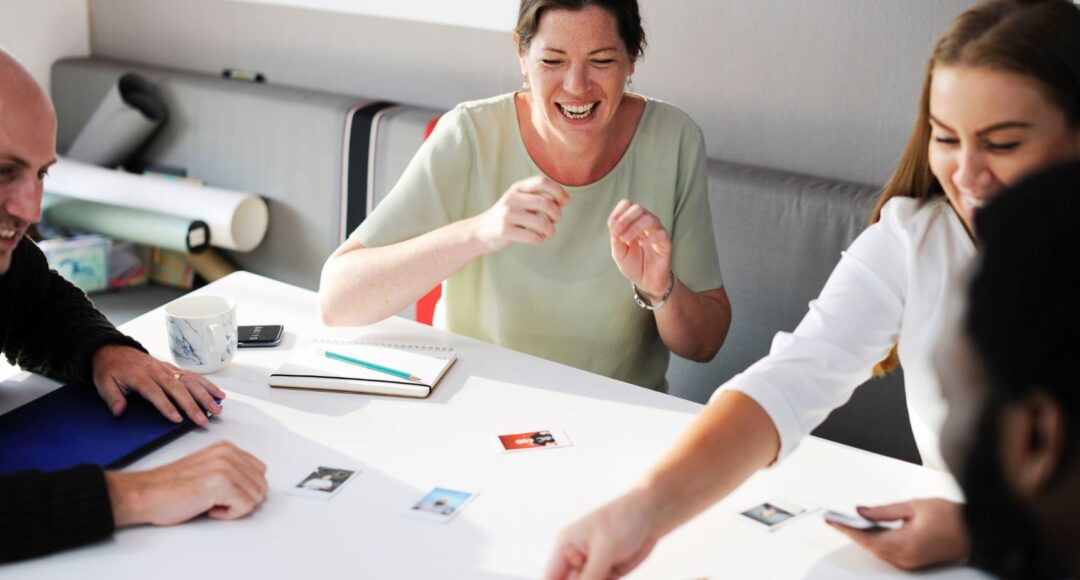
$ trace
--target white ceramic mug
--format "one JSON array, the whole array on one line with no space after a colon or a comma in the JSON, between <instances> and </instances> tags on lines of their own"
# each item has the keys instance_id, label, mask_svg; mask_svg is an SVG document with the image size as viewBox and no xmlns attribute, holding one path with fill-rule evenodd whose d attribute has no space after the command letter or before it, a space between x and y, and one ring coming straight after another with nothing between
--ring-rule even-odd
<instances>
[{"instance_id":1,"label":"white ceramic mug","mask_svg":"<svg viewBox=\"0 0 1080 580\"><path fill-rule=\"evenodd\" d=\"M211 373L225 368L231 361L237 349L237 319L235 302L229 298L203 295L181 298L166 305L165 309L169 346L176 364L182 368L201 373Z\"/></svg>"}]
</instances>

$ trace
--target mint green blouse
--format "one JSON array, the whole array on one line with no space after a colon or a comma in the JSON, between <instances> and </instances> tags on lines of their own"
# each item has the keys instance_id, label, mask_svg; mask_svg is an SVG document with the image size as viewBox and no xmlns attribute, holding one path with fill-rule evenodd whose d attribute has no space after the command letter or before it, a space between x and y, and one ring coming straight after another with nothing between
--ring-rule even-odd
<instances>
[{"instance_id":1,"label":"mint green blouse","mask_svg":"<svg viewBox=\"0 0 1080 580\"><path fill-rule=\"evenodd\" d=\"M476 259L445 281L443 297L448 330L649 388L664 390L669 354L659 335L653 313L640 308L634 301L630 282L620 274L611 256L607 217L623 197L642 205L657 215L673 239L673 272L690 289L699 292L722 287L708 203L704 140L701 130L681 109L649 98L631 144L614 169L591 185L565 188L570 197L555 235L538 247L520 244ZM490 209L513 182L542 173L527 152L518 126L513 93L463 104L444 115L390 193L351 236L368 248L398 243Z\"/></svg>"}]
</instances>

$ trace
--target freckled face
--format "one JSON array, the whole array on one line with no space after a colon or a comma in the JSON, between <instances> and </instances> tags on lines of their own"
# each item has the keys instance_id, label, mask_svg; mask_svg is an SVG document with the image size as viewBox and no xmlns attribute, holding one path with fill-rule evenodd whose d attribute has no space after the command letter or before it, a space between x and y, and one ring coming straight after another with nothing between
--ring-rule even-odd
<instances>
[{"instance_id":1,"label":"freckled face","mask_svg":"<svg viewBox=\"0 0 1080 580\"><path fill-rule=\"evenodd\" d=\"M594 5L581 10L550 10L543 13L537 30L526 52L519 54L522 73L528 79L531 89L531 120L538 133L546 139L553 139L572 145L592 142L612 130L611 121L615 116L623 97L626 78L633 73L633 62L618 32L616 18L605 10Z\"/></svg>"}]
</instances>

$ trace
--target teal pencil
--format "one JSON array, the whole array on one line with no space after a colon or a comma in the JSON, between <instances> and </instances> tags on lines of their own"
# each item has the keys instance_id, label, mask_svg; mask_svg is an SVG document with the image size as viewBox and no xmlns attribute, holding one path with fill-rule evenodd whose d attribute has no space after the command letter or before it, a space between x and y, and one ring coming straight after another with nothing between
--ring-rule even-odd
<instances>
[{"instance_id":1,"label":"teal pencil","mask_svg":"<svg viewBox=\"0 0 1080 580\"><path fill-rule=\"evenodd\" d=\"M323 350L318 351L325 357L342 362L359 366L372 370L415 382L419 382L421 379L407 372L397 370L337 353Z\"/></svg>"}]
</instances>

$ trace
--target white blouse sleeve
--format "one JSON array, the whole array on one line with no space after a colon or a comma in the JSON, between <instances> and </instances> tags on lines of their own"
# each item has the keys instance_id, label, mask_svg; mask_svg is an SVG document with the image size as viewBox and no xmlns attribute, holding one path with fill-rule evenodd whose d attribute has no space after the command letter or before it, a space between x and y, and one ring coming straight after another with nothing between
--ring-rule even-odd
<instances>
[{"instance_id":1,"label":"white blouse sleeve","mask_svg":"<svg viewBox=\"0 0 1080 580\"><path fill-rule=\"evenodd\" d=\"M911 218L918 209L917 200L905 198L892 200L885 207L880 221L866 229L849 247L830 276L818 298L810 303L808 313L792 333L780 332L774 338L769 354L720 387L713 396L725 391L739 391L749 396L762 406L773 422L780 436L780 460L794 450L800 440L825 420L831 411L845 403L857 387L871 377L874 366L884 359L898 340L902 320L911 251Z\"/></svg>"}]
</instances>

